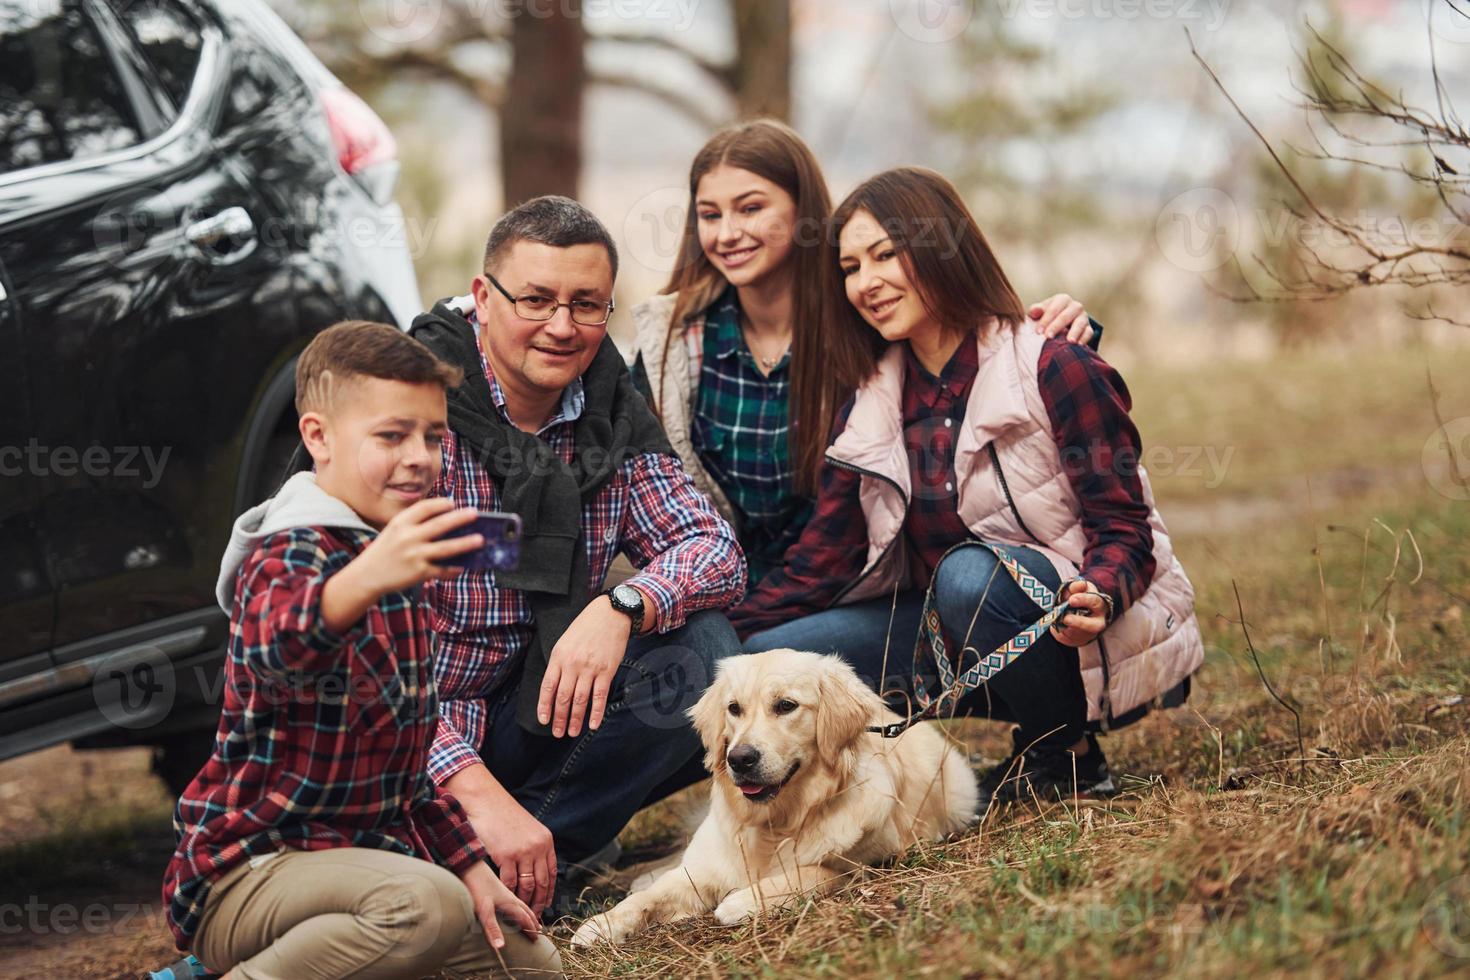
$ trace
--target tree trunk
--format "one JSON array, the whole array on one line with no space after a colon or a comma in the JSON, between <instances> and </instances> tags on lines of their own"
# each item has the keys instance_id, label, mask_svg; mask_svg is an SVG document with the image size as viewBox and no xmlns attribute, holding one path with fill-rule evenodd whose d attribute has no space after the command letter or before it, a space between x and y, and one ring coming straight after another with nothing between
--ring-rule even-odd
<instances>
[{"instance_id":1,"label":"tree trunk","mask_svg":"<svg viewBox=\"0 0 1470 980\"><path fill-rule=\"evenodd\" d=\"M577 196L581 165L582 104L586 80L584 49L585 36L580 0L529 0L516 12L511 31L512 59L505 100L499 108L504 205L507 210L530 198L546 194Z\"/></svg>"},{"instance_id":2,"label":"tree trunk","mask_svg":"<svg viewBox=\"0 0 1470 980\"><path fill-rule=\"evenodd\" d=\"M791 119L791 71L792 49L790 0L770 0L758 3L732 0L737 53L734 71L734 89L739 117L745 119L761 116L770 116L786 121Z\"/></svg>"}]
</instances>

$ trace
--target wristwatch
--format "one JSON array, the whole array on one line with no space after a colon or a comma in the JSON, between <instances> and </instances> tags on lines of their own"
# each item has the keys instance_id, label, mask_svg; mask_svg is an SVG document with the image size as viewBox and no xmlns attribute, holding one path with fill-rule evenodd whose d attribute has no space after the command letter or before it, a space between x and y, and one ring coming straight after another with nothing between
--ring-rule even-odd
<instances>
[{"instance_id":1,"label":"wristwatch","mask_svg":"<svg viewBox=\"0 0 1470 980\"><path fill-rule=\"evenodd\" d=\"M603 594L608 596L614 609L630 618L632 626L632 632L634 636L641 635L645 608L642 593L636 588L623 583L608 590Z\"/></svg>"}]
</instances>

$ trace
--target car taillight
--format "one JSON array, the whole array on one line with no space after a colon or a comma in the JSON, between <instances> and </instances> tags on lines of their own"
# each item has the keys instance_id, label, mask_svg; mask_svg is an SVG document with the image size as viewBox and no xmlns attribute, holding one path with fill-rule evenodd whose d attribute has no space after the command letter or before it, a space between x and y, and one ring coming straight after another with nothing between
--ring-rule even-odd
<instances>
[{"instance_id":1,"label":"car taillight","mask_svg":"<svg viewBox=\"0 0 1470 980\"><path fill-rule=\"evenodd\" d=\"M375 200L384 203L390 199L398 170L396 141L387 126L363 100L345 87L322 89L321 97L339 164L346 173L358 180Z\"/></svg>"}]
</instances>

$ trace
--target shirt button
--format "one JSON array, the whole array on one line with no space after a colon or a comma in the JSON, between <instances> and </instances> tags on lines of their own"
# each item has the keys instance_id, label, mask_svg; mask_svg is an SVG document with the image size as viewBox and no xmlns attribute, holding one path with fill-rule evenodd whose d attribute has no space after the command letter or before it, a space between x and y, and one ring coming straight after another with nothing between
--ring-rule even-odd
<instances>
[{"instance_id":1,"label":"shirt button","mask_svg":"<svg viewBox=\"0 0 1470 980\"><path fill-rule=\"evenodd\" d=\"M953 492L953 483L946 481L945 488L946 492Z\"/></svg>"},{"instance_id":2,"label":"shirt button","mask_svg":"<svg viewBox=\"0 0 1470 980\"><path fill-rule=\"evenodd\" d=\"M612 544L616 539L617 533L616 528L610 525L605 531L603 536L605 543Z\"/></svg>"},{"instance_id":3,"label":"shirt button","mask_svg":"<svg viewBox=\"0 0 1470 980\"><path fill-rule=\"evenodd\" d=\"M945 428L952 428L953 424L953 419L947 417L944 422Z\"/></svg>"}]
</instances>

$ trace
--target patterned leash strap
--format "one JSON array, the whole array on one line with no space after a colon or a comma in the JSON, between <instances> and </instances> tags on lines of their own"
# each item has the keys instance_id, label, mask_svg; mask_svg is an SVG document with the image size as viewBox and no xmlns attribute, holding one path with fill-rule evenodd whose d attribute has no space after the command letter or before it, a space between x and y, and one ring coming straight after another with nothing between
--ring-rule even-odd
<instances>
[{"instance_id":1,"label":"patterned leash strap","mask_svg":"<svg viewBox=\"0 0 1470 980\"><path fill-rule=\"evenodd\" d=\"M982 542L971 542L990 550L1021 589L1044 613L1039 619L984 657L974 647L966 646L961 650L961 664L965 653L974 652L978 658L974 666L957 675L946 644L935 597L935 582L931 580L922 610L920 633L914 655L912 689L920 710L903 720L884 726L872 726L866 730L888 738L896 737L917 723L940 715L946 708L952 711L962 697L981 686L1011 663L1048 633L1051 627L1068 612L1065 581L1056 593L1029 572L1000 547ZM926 651L935 663L940 683L938 696L930 696L921 676L921 654Z\"/></svg>"}]
</instances>

